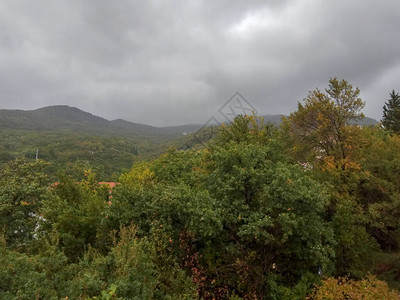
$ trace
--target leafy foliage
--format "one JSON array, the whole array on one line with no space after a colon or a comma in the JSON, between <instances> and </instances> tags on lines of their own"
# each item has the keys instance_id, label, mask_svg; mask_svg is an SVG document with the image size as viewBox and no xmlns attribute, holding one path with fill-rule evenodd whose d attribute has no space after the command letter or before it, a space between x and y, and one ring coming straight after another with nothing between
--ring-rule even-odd
<instances>
[{"instance_id":1,"label":"leafy foliage","mask_svg":"<svg viewBox=\"0 0 400 300\"><path fill-rule=\"evenodd\" d=\"M344 80L339 81L336 77L329 80L329 86L325 93L317 89L309 93L308 97L304 100L305 104L298 103L298 110L290 115L289 119L294 136L306 150L319 153L313 155L333 156L337 159L343 159L348 156L346 147L349 134L347 127L354 121L361 119L363 115L360 111L364 107L364 103L359 96L360 92L358 88L354 89L351 84Z\"/></svg>"},{"instance_id":2,"label":"leafy foliage","mask_svg":"<svg viewBox=\"0 0 400 300\"><path fill-rule=\"evenodd\" d=\"M308 299L322 300L323 299L329 300L330 299L334 300L355 299L353 300L360 299L399 299L400 294L389 289L386 283L378 280L374 276L370 275L360 281L355 281L345 277L336 279L334 278L327 278L323 281L321 286L316 289L313 295L307 298Z\"/></svg>"},{"instance_id":3,"label":"leafy foliage","mask_svg":"<svg viewBox=\"0 0 400 300\"><path fill-rule=\"evenodd\" d=\"M383 125L385 129L393 131L397 133L400 133L400 95L393 90L390 94L390 99L385 104L383 108L383 112L382 125Z\"/></svg>"},{"instance_id":4,"label":"leafy foliage","mask_svg":"<svg viewBox=\"0 0 400 300\"><path fill-rule=\"evenodd\" d=\"M116 184L111 186L99 184L100 180L91 167L92 162L76 161L53 181L46 173L51 165L42 161L17 160L4 164L0 172L0 264L0 299L277 299L375 299L379 298L398 299L398 295L369 272L396 288L400 273L398 253L400 246L399 202L400 139L398 135L378 127L359 128L351 123L360 116L363 103L359 97L359 91L343 80L331 79L328 90L311 92L308 97L280 128L267 123L255 116L239 116L231 124L221 126L204 147L195 146L185 151L171 149L153 160L135 162L131 168L120 175ZM103 150L103 139L78 141ZM107 141L122 151L125 147L116 139Z\"/></svg>"},{"instance_id":5,"label":"leafy foliage","mask_svg":"<svg viewBox=\"0 0 400 300\"><path fill-rule=\"evenodd\" d=\"M89 246L94 247L100 247L98 239L102 227L102 222L105 217L108 197L108 191L102 187L92 178L79 184L75 182L70 178L63 176L60 181L53 189L52 196L45 200L43 212L44 221L42 222L42 226L46 230L50 231L54 230L59 233L60 245L63 249L64 253L72 260L82 255L85 248Z\"/></svg>"},{"instance_id":6,"label":"leafy foliage","mask_svg":"<svg viewBox=\"0 0 400 300\"><path fill-rule=\"evenodd\" d=\"M43 161L33 162L27 162L23 160L16 160L5 165L0 171L0 227L4 234L5 240L8 244L16 247L24 245L32 240L36 231L40 217L41 201L47 197L47 190L49 183L46 176L42 172L44 168L47 164Z\"/></svg>"}]
</instances>

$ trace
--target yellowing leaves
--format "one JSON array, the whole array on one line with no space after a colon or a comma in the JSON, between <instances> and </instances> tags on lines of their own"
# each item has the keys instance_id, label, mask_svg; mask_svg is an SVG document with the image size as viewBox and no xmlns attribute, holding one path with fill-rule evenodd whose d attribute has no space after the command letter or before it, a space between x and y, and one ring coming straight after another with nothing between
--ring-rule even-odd
<instances>
[{"instance_id":1,"label":"yellowing leaves","mask_svg":"<svg viewBox=\"0 0 400 300\"><path fill-rule=\"evenodd\" d=\"M135 164L129 172L121 175L120 180L121 183L129 185L143 185L143 184L151 182L154 178L154 172L151 171L149 167L149 163L145 162L142 162Z\"/></svg>"}]
</instances>

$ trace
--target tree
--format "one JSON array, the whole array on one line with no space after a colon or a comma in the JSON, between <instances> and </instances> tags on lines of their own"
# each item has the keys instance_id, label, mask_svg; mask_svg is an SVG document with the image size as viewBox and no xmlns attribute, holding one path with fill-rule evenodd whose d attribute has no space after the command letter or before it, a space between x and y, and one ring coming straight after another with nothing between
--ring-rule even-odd
<instances>
[{"instance_id":1,"label":"tree","mask_svg":"<svg viewBox=\"0 0 400 300\"><path fill-rule=\"evenodd\" d=\"M365 104L359 96L360 91L343 79L339 81L337 78L329 79L329 87L323 92L317 89L309 93L303 104L298 103L298 110L290 115L289 120L292 132L302 149L307 152L312 151L315 155L332 156L336 159L343 159L347 157L347 127L364 116L361 111Z\"/></svg>"},{"instance_id":2,"label":"tree","mask_svg":"<svg viewBox=\"0 0 400 300\"><path fill-rule=\"evenodd\" d=\"M327 220L332 222L336 241L335 250L336 257L335 261L336 273L341 275L349 273L353 276L361 277L371 268L367 263L368 257L376 248L376 244L367 230L368 215L365 207L360 199L359 191L360 185L369 176L363 169L358 155L360 151L367 143L363 142L362 129L351 124L363 117L361 110L365 104L359 97L360 91L344 80L334 78L329 80L329 87L323 93L318 89L310 93L304 101L305 105L299 104L297 111L291 114L287 123L292 136L295 153L301 162L311 163L313 173L315 178L329 185L330 203L325 216Z\"/></svg>"},{"instance_id":3,"label":"tree","mask_svg":"<svg viewBox=\"0 0 400 300\"><path fill-rule=\"evenodd\" d=\"M348 299L399 299L399 293L395 291L390 290L387 283L379 280L375 277L371 275L367 275L363 280L355 281L346 277L333 278L331 277L324 279L321 286L316 287L313 293L305 299L312 299L317 300L322 299L326 300L335 299L335 300Z\"/></svg>"},{"instance_id":4,"label":"tree","mask_svg":"<svg viewBox=\"0 0 400 300\"><path fill-rule=\"evenodd\" d=\"M209 147L205 158L209 175L206 180L206 186L215 202L216 209L224 230L212 239L212 243L207 243L205 247L199 250L206 270L207 285L210 290L212 285L222 287L227 286L229 290L234 290L237 295L244 298L271 299L282 299L286 293L299 284L305 282L307 276L316 276L320 267L325 274L331 271L333 255L333 233L329 224L322 219L328 202L328 196L323 185L318 183L309 176L310 172L299 166L288 163L280 150L280 142L273 131L266 127L251 126L246 117L238 117L230 126L221 129L220 136L216 138L215 144ZM293 299L295 295L291 294L288 298Z\"/></svg>"},{"instance_id":5,"label":"tree","mask_svg":"<svg viewBox=\"0 0 400 300\"><path fill-rule=\"evenodd\" d=\"M106 212L109 205L106 200L108 192L105 187L101 187L95 180L95 177L89 172L87 180L84 180L79 184L71 178L61 174L58 184L51 190L51 194L43 203L43 207L42 212L44 219L42 223L42 227L45 232L55 231L59 233L60 239L60 244L66 256L72 261L77 261L84 251L88 246L99 248L104 247L104 242L98 240L103 230L102 224L104 223L103 219L107 217Z\"/></svg>"},{"instance_id":6,"label":"tree","mask_svg":"<svg viewBox=\"0 0 400 300\"><path fill-rule=\"evenodd\" d=\"M397 251L400 247L400 188L398 183L400 180L399 168L400 170L400 154L398 150L400 147L400 134L389 135L382 128L376 127L363 128L362 133L363 146L357 152L357 158L364 174L357 191L360 203L365 209L368 215L368 230L373 237L379 242L381 249L388 251Z\"/></svg>"},{"instance_id":7,"label":"tree","mask_svg":"<svg viewBox=\"0 0 400 300\"><path fill-rule=\"evenodd\" d=\"M383 113L382 124L384 127L386 129L394 131L396 133L400 133L400 95L393 90L390 94L390 99L385 104L383 108Z\"/></svg>"},{"instance_id":8,"label":"tree","mask_svg":"<svg viewBox=\"0 0 400 300\"><path fill-rule=\"evenodd\" d=\"M42 171L48 164L40 160L35 162L24 160L16 160L8 163L0 170L0 231L3 231L7 244L14 247L23 247L34 238L40 218L40 208L44 199L47 197L47 191L49 184L47 176Z\"/></svg>"}]
</instances>

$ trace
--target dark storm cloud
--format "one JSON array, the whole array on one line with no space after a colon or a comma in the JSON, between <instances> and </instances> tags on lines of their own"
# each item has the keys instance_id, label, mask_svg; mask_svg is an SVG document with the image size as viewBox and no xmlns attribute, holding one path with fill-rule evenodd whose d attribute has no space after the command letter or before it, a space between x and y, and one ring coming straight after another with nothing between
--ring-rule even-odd
<instances>
[{"instance_id":1,"label":"dark storm cloud","mask_svg":"<svg viewBox=\"0 0 400 300\"><path fill-rule=\"evenodd\" d=\"M330 77L344 78L361 89L362 97L367 103L365 114L380 119L382 107L392 89L399 90L400 61L398 51L400 43L400 17L400 2L394 0L378 2L369 0L355 1L178 1L16 1L0 2L0 108L32 109L47 105L65 104L77 107L109 119L124 118L132 121L160 125L186 123L203 123L236 91L240 91L261 113L288 113L296 108L296 103L306 97L308 91L317 87L325 88Z\"/></svg>"}]
</instances>

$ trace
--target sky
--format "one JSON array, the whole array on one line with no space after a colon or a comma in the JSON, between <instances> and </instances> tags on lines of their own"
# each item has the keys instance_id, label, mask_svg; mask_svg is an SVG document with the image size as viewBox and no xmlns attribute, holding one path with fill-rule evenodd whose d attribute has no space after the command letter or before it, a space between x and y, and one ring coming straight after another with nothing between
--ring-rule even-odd
<instances>
[{"instance_id":1,"label":"sky","mask_svg":"<svg viewBox=\"0 0 400 300\"><path fill-rule=\"evenodd\" d=\"M268 1L220 0L207 1L195 0L168 1L162 0L137 1L73 0L43 1L0 0L0 109L34 109L50 105L66 105L73 106L110 120L120 118L139 123L161 126L205 122L217 112L231 96L238 92L261 114L287 114L296 110L298 102L306 98L308 92L317 88L326 89L330 77L344 79L361 90L361 97L366 103L364 114L379 120L382 115L382 107L393 89L400 92L400 0L344 0L332 1L310 0L272 0Z\"/></svg>"}]
</instances>

